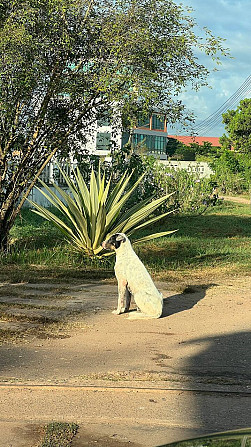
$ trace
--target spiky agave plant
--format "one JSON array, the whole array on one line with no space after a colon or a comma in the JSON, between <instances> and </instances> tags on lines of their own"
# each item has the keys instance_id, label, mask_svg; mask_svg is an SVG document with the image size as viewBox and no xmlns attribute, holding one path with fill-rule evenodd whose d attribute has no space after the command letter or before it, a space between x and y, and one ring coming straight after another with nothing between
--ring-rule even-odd
<instances>
[{"instance_id":1,"label":"spiky agave plant","mask_svg":"<svg viewBox=\"0 0 251 447\"><path fill-rule=\"evenodd\" d=\"M106 184L105 172L101 176L100 168L97 177L92 169L89 188L86 184L78 168L74 169L72 178L59 168L68 187L69 193L54 183L52 184L60 197L49 187L43 181L39 180L47 193L40 188L36 187L46 198L52 205L60 211L63 220L48 209L30 200L29 201L35 209L31 210L54 224L64 235L67 239L78 251L83 252L90 256L108 256L112 254L105 252L101 246L102 241L110 237L113 233L122 232L130 236L136 231L145 227L159 220L171 212L166 212L146 220L156 209L166 201L171 194L169 194L157 199L148 198L136 204L122 214L121 210L143 178L144 174L126 191L126 189L132 174L128 175L126 171L114 188L111 191L111 176ZM151 234L142 238L134 240L134 244L153 239L173 233L175 230Z\"/></svg>"}]
</instances>

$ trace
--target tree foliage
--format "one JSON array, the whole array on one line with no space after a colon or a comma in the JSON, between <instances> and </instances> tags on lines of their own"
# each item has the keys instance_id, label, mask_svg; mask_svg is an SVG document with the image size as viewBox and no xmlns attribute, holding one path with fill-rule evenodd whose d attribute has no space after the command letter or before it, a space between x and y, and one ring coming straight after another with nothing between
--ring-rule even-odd
<instances>
[{"instance_id":1,"label":"tree foliage","mask_svg":"<svg viewBox=\"0 0 251 447\"><path fill-rule=\"evenodd\" d=\"M190 13L170 0L86 0L0 0L0 200L0 248L6 248L8 233L26 197L45 166L56 153L81 156L84 145L86 133L97 117L102 116L105 110L115 103L127 123L138 110L148 112L155 108L167 114L169 122L188 118L187 112L177 96L183 87L189 84L196 89L207 83L208 69L198 62L197 54L199 50L216 59L226 53L222 47L222 40L213 36L209 30L205 30L204 40L196 35L196 23Z\"/></svg>"},{"instance_id":2,"label":"tree foliage","mask_svg":"<svg viewBox=\"0 0 251 447\"><path fill-rule=\"evenodd\" d=\"M233 147L235 151L246 153L251 153L251 99L247 99L242 100L236 110L229 110L223 114L223 122L225 126L227 133L222 136L220 140L221 143L225 149L229 149Z\"/></svg>"},{"instance_id":3,"label":"tree foliage","mask_svg":"<svg viewBox=\"0 0 251 447\"><path fill-rule=\"evenodd\" d=\"M212 143L204 140L202 145L195 142L191 143L187 145L181 142L174 138L168 138L167 149L167 153L171 159L180 160L193 161L197 160L198 161L203 161L203 159L207 159L215 156L221 151L220 147L212 146Z\"/></svg>"}]
</instances>

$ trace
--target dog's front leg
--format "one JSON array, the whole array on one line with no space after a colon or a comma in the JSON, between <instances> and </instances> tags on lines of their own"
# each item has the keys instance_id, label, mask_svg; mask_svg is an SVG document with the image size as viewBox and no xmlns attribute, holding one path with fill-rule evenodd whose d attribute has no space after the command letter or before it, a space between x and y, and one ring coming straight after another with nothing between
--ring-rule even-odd
<instances>
[{"instance_id":1,"label":"dog's front leg","mask_svg":"<svg viewBox=\"0 0 251 447\"><path fill-rule=\"evenodd\" d=\"M129 306L127 309L128 303L130 306L130 298L128 297L128 293L130 296L130 294L127 288L127 281L125 280L118 280L118 305L117 309L113 311L113 313L118 315L122 313L123 313L129 309Z\"/></svg>"}]
</instances>

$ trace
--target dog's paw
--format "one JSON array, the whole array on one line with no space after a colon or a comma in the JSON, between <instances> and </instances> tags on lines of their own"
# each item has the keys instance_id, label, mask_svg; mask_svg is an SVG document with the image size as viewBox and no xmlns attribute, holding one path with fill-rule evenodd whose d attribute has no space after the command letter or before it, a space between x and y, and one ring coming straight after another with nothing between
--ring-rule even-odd
<instances>
[{"instance_id":1,"label":"dog's paw","mask_svg":"<svg viewBox=\"0 0 251 447\"><path fill-rule=\"evenodd\" d=\"M115 315L117 315L121 314L121 310L117 309L115 310L114 310L111 312Z\"/></svg>"},{"instance_id":2,"label":"dog's paw","mask_svg":"<svg viewBox=\"0 0 251 447\"><path fill-rule=\"evenodd\" d=\"M129 312L129 308L122 307L124 308L121 309L121 313L125 313Z\"/></svg>"}]
</instances>

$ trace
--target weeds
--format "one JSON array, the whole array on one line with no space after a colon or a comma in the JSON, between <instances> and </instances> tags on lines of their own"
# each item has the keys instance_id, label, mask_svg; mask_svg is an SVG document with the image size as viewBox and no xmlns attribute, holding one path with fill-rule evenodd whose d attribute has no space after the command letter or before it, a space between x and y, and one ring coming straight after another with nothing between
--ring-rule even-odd
<instances>
[{"instance_id":1,"label":"weeds","mask_svg":"<svg viewBox=\"0 0 251 447\"><path fill-rule=\"evenodd\" d=\"M54 422L47 425L44 430L45 431L43 440L39 447L70 447L73 439L76 434L78 429L78 425L73 423Z\"/></svg>"}]
</instances>

